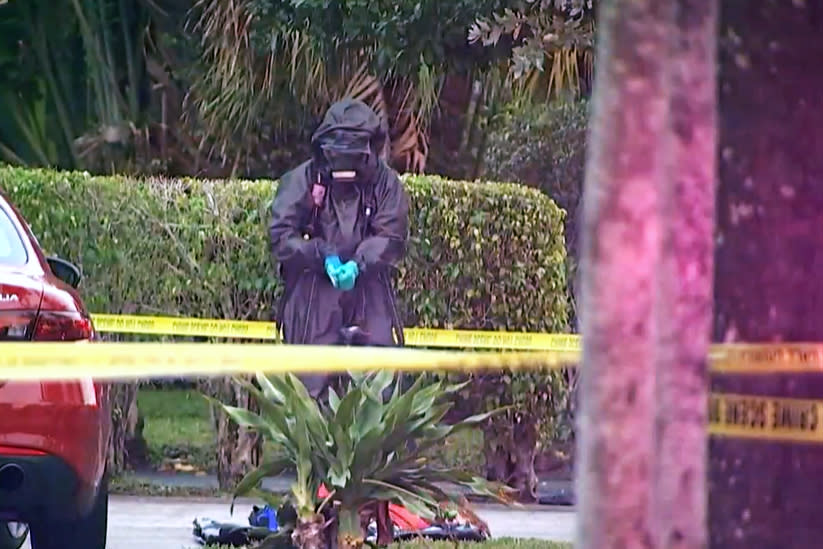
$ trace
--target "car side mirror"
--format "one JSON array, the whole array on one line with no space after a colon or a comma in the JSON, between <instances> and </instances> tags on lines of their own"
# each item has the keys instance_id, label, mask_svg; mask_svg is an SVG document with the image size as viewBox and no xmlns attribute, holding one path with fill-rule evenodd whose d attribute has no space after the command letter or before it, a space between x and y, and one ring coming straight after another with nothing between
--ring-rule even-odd
<instances>
[{"instance_id":1,"label":"car side mirror","mask_svg":"<svg viewBox=\"0 0 823 549\"><path fill-rule=\"evenodd\" d=\"M73 288L77 288L82 278L82 274L79 268L75 265L65 260L55 257L48 257L47 262L54 275L61 280Z\"/></svg>"}]
</instances>

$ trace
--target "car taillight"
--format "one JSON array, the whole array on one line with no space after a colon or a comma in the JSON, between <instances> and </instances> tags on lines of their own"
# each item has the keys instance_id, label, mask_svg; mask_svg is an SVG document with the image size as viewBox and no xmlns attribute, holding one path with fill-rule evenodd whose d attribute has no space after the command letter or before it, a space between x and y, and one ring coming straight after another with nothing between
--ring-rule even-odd
<instances>
[{"instance_id":1,"label":"car taillight","mask_svg":"<svg viewBox=\"0 0 823 549\"><path fill-rule=\"evenodd\" d=\"M78 313L50 312L41 312L38 317L34 329L33 340L43 342L91 340L93 338L94 332L92 321L88 318Z\"/></svg>"}]
</instances>

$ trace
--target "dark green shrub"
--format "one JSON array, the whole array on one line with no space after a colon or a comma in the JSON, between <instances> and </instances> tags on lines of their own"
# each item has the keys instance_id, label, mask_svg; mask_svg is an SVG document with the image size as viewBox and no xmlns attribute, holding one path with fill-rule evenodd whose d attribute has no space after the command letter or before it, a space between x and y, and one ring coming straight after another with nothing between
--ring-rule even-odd
<instances>
[{"instance_id":1,"label":"dark green shrub","mask_svg":"<svg viewBox=\"0 0 823 549\"><path fill-rule=\"evenodd\" d=\"M513 181L537 188L549 194L560 206L568 211L579 203L584 175L588 112L589 106L586 99L574 102L531 103L524 101L514 102L506 106L493 122L484 157L484 178L493 181Z\"/></svg>"},{"instance_id":2,"label":"dark green shrub","mask_svg":"<svg viewBox=\"0 0 823 549\"><path fill-rule=\"evenodd\" d=\"M0 167L0 185L26 216L45 249L78 263L86 274L81 291L92 312L171 315L241 319L270 319L280 287L269 257L267 229L270 204L276 184L270 181L135 180L119 177L93 177L83 174ZM452 182L429 176L404 177L411 199L411 242L407 260L402 264L397 287L407 326L542 331L562 331L567 324L568 311L563 230L564 213L542 192L519 185ZM513 373L515 398L504 400L531 407L547 390L540 372ZM243 400L225 380L210 380L204 389L226 402ZM481 395L469 395L475 412L487 403ZM238 446L235 432L220 444L226 448ZM226 425L217 425L218 433L228 432ZM222 470L223 459L218 455L218 473ZM130 408L127 400L120 415Z\"/></svg>"},{"instance_id":3,"label":"dark green shrub","mask_svg":"<svg viewBox=\"0 0 823 549\"><path fill-rule=\"evenodd\" d=\"M513 181L539 189L558 203L567 213L565 224L567 259L568 301L571 305L570 326L577 328L576 308L578 251L587 138L588 101L582 100L577 102L536 103L527 101L515 101L506 106L493 121L484 156L485 166L484 178L497 181ZM492 405L496 402L516 404L515 414L528 420L520 422L499 418L487 429L485 438L487 467L508 471L519 482L529 484L528 475L522 472L522 458L532 459L528 451L532 446L530 439L539 439L545 460L555 462L574 459L567 451L574 446L574 415L577 372L573 370L543 374L531 372L513 376L494 376L478 379L473 385ZM489 470L489 477L499 474Z\"/></svg>"},{"instance_id":4,"label":"dark green shrub","mask_svg":"<svg viewBox=\"0 0 823 549\"><path fill-rule=\"evenodd\" d=\"M574 289L575 274L578 255L578 241L587 136L588 101L582 100L577 102L532 103L525 101L514 102L506 106L493 123L484 157L485 163L484 179L495 181L513 181L539 189L545 193L567 212L565 230L569 272L567 278L571 281L570 289Z\"/></svg>"},{"instance_id":5,"label":"dark green shrub","mask_svg":"<svg viewBox=\"0 0 823 549\"><path fill-rule=\"evenodd\" d=\"M93 177L80 173L0 168L0 185L23 212L45 248L78 263L84 271L83 294L92 312L154 314L241 319L269 319L280 286L269 257L267 224L275 183L268 181L131 180L119 177ZM447 181L434 177L412 176L404 178L412 200L410 255L402 266L398 286L407 326L554 331L565 327L567 312L562 224L565 213L543 194L515 184L483 185Z\"/></svg>"}]
</instances>

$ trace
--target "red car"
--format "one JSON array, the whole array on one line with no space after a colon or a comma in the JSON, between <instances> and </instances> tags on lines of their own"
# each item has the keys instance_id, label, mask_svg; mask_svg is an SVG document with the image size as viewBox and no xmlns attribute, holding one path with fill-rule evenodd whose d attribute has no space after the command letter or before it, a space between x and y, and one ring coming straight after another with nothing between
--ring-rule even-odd
<instances>
[{"instance_id":1,"label":"red car","mask_svg":"<svg viewBox=\"0 0 823 549\"><path fill-rule=\"evenodd\" d=\"M110 408L107 385L89 379L61 382L5 382L0 378L0 549L17 549L30 532L32 549L104 549L106 543L108 498L106 466L110 432ZM64 260L46 257L28 225L0 191L0 353L3 341L64 342L68 345L92 341L97 338L91 319L76 290L80 280L80 270Z\"/></svg>"}]
</instances>

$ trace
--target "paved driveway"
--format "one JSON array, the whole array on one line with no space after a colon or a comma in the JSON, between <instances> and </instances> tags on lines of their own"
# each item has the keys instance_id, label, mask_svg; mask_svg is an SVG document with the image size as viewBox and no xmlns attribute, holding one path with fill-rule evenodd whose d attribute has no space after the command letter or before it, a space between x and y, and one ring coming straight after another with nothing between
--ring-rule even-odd
<instances>
[{"instance_id":1,"label":"paved driveway","mask_svg":"<svg viewBox=\"0 0 823 549\"><path fill-rule=\"evenodd\" d=\"M109 538L108 549L189 549L198 546L191 534L192 520L197 516L205 516L219 520L231 520L228 501L188 498L151 498L120 496L111 496L109 515ZM477 507L478 514L489 523L493 537L513 537L536 538L558 541L572 541L575 527L575 512L569 508L530 507L522 510L513 510L491 505ZM236 506L233 520L245 523L252 506L251 501L239 501Z\"/></svg>"}]
</instances>

